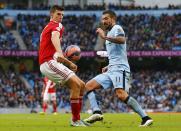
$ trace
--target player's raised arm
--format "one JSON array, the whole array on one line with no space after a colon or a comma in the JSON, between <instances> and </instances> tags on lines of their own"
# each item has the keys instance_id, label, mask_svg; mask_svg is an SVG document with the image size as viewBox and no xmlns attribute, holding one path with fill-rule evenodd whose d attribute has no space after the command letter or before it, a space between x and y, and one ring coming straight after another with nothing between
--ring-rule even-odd
<instances>
[{"instance_id":1,"label":"player's raised arm","mask_svg":"<svg viewBox=\"0 0 181 131\"><path fill-rule=\"evenodd\" d=\"M52 85L50 85L50 88L52 88L56 86L56 83L52 82Z\"/></svg>"},{"instance_id":2,"label":"player's raised arm","mask_svg":"<svg viewBox=\"0 0 181 131\"><path fill-rule=\"evenodd\" d=\"M107 36L106 35L105 40L107 40L114 43L119 44L124 44L126 40L127 39L123 36L111 37Z\"/></svg>"},{"instance_id":3,"label":"player's raised arm","mask_svg":"<svg viewBox=\"0 0 181 131\"><path fill-rule=\"evenodd\" d=\"M102 39L107 40L114 43L119 44L124 44L126 40L126 37L124 35L120 34L119 35L114 37L110 36L106 36L104 31L100 28L99 27L96 31L97 34L98 32L98 34Z\"/></svg>"},{"instance_id":4,"label":"player's raised arm","mask_svg":"<svg viewBox=\"0 0 181 131\"><path fill-rule=\"evenodd\" d=\"M62 63L70 68L72 71L76 72L77 70L77 66L75 64L64 57L58 57L57 60L58 62Z\"/></svg>"}]
</instances>

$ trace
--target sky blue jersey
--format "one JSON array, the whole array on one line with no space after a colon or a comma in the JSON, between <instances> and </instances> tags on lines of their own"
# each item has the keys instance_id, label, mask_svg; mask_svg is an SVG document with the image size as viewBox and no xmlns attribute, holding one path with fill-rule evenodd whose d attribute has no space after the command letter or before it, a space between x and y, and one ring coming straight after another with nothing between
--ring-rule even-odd
<instances>
[{"instance_id":1,"label":"sky blue jersey","mask_svg":"<svg viewBox=\"0 0 181 131\"><path fill-rule=\"evenodd\" d=\"M122 70L126 70L126 71L130 72L130 68L128 63L127 54L126 46L126 42L123 44L118 44L111 42L107 40L106 41L106 47L108 55L109 62L109 66L120 65L118 66L122 68ZM125 35L124 31L120 25L114 25L110 31L108 31L107 36L110 37L125 36Z\"/></svg>"}]
</instances>

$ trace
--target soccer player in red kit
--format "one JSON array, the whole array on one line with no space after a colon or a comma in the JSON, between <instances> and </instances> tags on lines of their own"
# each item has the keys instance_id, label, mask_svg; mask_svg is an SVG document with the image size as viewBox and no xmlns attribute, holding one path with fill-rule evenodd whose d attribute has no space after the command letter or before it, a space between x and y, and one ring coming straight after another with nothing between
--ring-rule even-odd
<instances>
[{"instance_id":1,"label":"soccer player in red kit","mask_svg":"<svg viewBox=\"0 0 181 131\"><path fill-rule=\"evenodd\" d=\"M55 115L57 114L57 110L56 95L56 91L55 87L56 83L53 82L46 77L44 77L43 81L44 85L43 83L42 95L43 101L43 107L42 105L43 109L43 112L40 112L40 114L46 114L46 109L48 108L48 104L51 102L52 102L53 110L53 114Z\"/></svg>"},{"instance_id":2,"label":"soccer player in red kit","mask_svg":"<svg viewBox=\"0 0 181 131\"><path fill-rule=\"evenodd\" d=\"M73 63L64 57L61 47L62 36L64 29L63 25L61 24L63 17L64 13L64 9L61 6L55 5L51 7L50 12L50 21L45 27L42 32L40 37L39 56L40 71L43 74L49 79L54 82L58 84L65 84L69 87L70 91L70 101L71 109L72 113L71 126L86 126L86 122L85 124L81 119L80 121L80 115L82 104L83 90L84 92L85 87L85 83L77 76L73 73L77 71L77 66Z\"/></svg>"}]
</instances>

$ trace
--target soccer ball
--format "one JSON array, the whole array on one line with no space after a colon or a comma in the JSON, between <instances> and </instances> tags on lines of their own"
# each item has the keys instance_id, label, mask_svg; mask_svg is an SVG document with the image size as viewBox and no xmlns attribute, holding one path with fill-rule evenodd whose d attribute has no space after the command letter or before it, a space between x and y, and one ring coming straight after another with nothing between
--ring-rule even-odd
<instances>
[{"instance_id":1,"label":"soccer ball","mask_svg":"<svg viewBox=\"0 0 181 131\"><path fill-rule=\"evenodd\" d=\"M66 57L71 61L75 61L75 62L79 60L81 57L81 48L80 50L79 46L75 45L71 45L67 47L65 51L65 55L64 53L65 57Z\"/></svg>"}]
</instances>

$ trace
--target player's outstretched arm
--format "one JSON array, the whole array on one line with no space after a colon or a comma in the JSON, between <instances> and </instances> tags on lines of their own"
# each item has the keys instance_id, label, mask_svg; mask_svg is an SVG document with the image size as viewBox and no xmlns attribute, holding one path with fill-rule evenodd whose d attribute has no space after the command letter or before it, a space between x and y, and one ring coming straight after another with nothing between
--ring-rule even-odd
<instances>
[{"instance_id":1,"label":"player's outstretched arm","mask_svg":"<svg viewBox=\"0 0 181 131\"><path fill-rule=\"evenodd\" d=\"M69 67L72 71L76 72L77 70L77 66L73 63L64 57L59 57L58 56L57 61Z\"/></svg>"}]
</instances>

